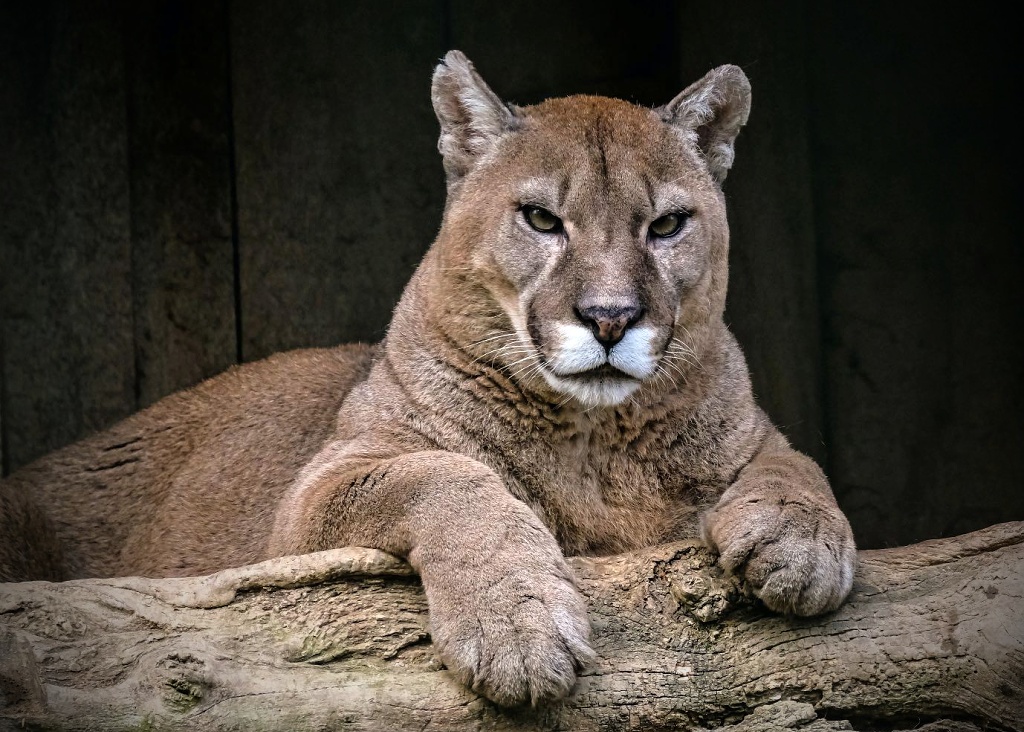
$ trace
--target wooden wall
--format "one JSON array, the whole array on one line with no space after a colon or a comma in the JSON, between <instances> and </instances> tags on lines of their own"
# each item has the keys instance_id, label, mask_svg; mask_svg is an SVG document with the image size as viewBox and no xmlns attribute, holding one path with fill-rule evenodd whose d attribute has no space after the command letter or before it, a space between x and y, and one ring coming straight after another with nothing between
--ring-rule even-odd
<instances>
[{"instance_id":1,"label":"wooden wall","mask_svg":"<svg viewBox=\"0 0 1024 732\"><path fill-rule=\"evenodd\" d=\"M882 4L639 2L613 13L595 13L591 2L478 3L462 0L249 2L53 0L0 4L0 466L6 472L233 364L287 348L380 338L403 285L436 232L445 193L428 90L432 66L448 47L464 49L498 93L521 104L573 92L604 93L658 105L718 62L742 64L754 84L753 112L726 187L734 238L728 319L745 347L760 401L795 444L824 463L863 546L876 546L953 533L1024 515L1022 430L1021 146L1012 111L1020 100L1020 54L1009 24L970 9Z\"/></svg>"}]
</instances>

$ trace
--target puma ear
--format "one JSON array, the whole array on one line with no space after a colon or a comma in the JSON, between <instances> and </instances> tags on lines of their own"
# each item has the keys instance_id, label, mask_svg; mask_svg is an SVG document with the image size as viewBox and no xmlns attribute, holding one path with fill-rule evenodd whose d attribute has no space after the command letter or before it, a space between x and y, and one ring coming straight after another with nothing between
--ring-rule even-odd
<instances>
[{"instance_id":1,"label":"puma ear","mask_svg":"<svg viewBox=\"0 0 1024 732\"><path fill-rule=\"evenodd\" d=\"M440 123L441 131L438 143L450 185L469 172L476 161L487 152L499 137L517 126L518 118L512 108L504 103L485 83L466 56L461 51L453 50L448 52L434 72L432 86L432 100L435 113Z\"/></svg>"},{"instance_id":2,"label":"puma ear","mask_svg":"<svg viewBox=\"0 0 1024 732\"><path fill-rule=\"evenodd\" d=\"M734 159L734 141L749 115L751 99L750 83L743 71L736 65L723 65L710 71L700 80L691 85L666 105L656 110L666 122L684 129L704 155L709 170L716 181L720 184L724 181Z\"/></svg>"}]
</instances>

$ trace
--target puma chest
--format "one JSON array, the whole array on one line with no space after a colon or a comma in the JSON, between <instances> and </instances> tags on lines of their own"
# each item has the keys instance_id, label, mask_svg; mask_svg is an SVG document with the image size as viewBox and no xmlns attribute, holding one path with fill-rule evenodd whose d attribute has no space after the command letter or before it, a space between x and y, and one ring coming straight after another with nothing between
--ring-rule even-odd
<instances>
[{"instance_id":1,"label":"puma chest","mask_svg":"<svg viewBox=\"0 0 1024 732\"><path fill-rule=\"evenodd\" d=\"M566 552L572 554L607 554L650 545L672 538L694 535L696 530L696 514L702 503L702 489L696 487L685 469L667 455L657 459L639 455L627 446L606 446L586 434L567 442L524 445L506 460L500 471L510 491L533 508L555 535Z\"/></svg>"}]
</instances>

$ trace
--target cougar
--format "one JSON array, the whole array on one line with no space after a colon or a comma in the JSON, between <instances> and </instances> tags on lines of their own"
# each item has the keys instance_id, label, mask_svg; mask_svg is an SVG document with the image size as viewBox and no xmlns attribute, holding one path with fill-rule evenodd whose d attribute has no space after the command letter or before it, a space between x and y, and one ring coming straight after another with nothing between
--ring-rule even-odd
<instances>
[{"instance_id":1,"label":"cougar","mask_svg":"<svg viewBox=\"0 0 1024 732\"><path fill-rule=\"evenodd\" d=\"M8 580L77 578L133 574L161 577L201 574L272 557L350 545L374 547L404 558L418 571L428 600L433 644L443 663L467 685L500 704L539 703L565 696L592 655L586 609L563 555L613 553L699 535L771 610L807 616L835 609L850 591L856 555L851 530L820 467L790 446L755 403L742 351L724 323L729 235L722 187L751 104L749 80L737 66L718 66L662 107L652 109L601 96L572 96L521 107L501 101L460 51L450 51L436 68L431 88L448 191L440 232L404 291L382 344L293 351L237 367L19 470L0 484L0 576Z\"/></svg>"}]
</instances>

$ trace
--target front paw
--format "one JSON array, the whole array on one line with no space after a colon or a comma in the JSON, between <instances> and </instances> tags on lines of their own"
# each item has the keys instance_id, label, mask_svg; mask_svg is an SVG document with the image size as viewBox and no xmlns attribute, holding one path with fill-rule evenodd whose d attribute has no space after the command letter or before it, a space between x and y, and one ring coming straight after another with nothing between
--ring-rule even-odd
<instances>
[{"instance_id":1,"label":"front paw","mask_svg":"<svg viewBox=\"0 0 1024 732\"><path fill-rule=\"evenodd\" d=\"M828 502L782 496L756 496L746 495L721 503L703 516L702 525L705 541L720 554L719 562L725 570L741 576L768 608L776 612L812 616L836 609L850 592L856 561L856 551L849 523L837 506Z\"/></svg>"},{"instance_id":2,"label":"front paw","mask_svg":"<svg viewBox=\"0 0 1024 732\"><path fill-rule=\"evenodd\" d=\"M538 563L535 558L509 557L499 562L489 562L468 572L449 567L452 572L436 566L422 573L431 613L432 636L435 648L445 665L466 685L501 705L537 704L565 697L574 684L577 673L593 659L585 601L575 587L570 571L560 556L549 563Z\"/></svg>"}]
</instances>

